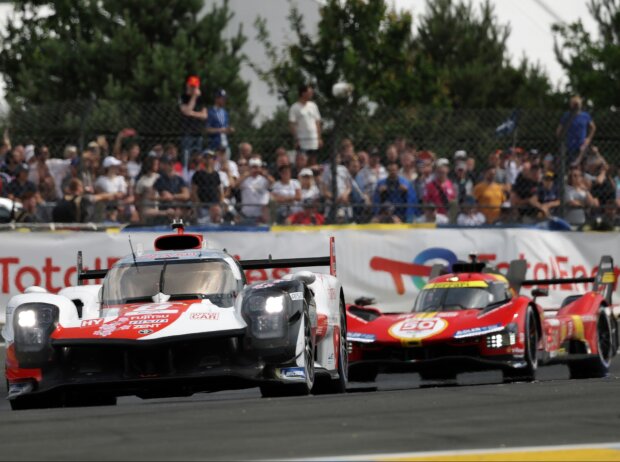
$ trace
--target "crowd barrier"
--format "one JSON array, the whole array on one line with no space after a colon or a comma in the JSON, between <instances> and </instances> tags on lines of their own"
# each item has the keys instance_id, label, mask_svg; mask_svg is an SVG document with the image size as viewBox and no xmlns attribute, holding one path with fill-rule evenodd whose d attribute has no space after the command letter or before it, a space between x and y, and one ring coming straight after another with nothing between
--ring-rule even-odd
<instances>
[{"instance_id":1,"label":"crowd barrier","mask_svg":"<svg viewBox=\"0 0 620 462\"><path fill-rule=\"evenodd\" d=\"M415 296L424 284L431 265L436 262L450 263L476 252L504 271L511 259L524 258L528 261L528 278L576 277L592 275L602 254L609 254L620 262L620 242L617 233L588 233L570 232L560 233L536 229L445 229L401 227L394 228L367 225L362 227L335 227L307 229L303 231L282 230L237 232L204 232L209 247L225 249L230 253L243 259L306 257L328 255L329 236L335 236L338 276L343 284L347 301L363 296L374 298L383 311L402 312L411 310ZM123 232L7 232L0 234L0 303L2 315L0 322L4 321L4 308L10 297L31 285L39 285L53 292L76 282L76 257L78 249L83 251L85 266L92 269L109 267L119 258L130 253L129 235L134 248L152 249L154 239L161 233L136 229ZM557 306L568 294L587 291L588 284L564 284L550 287L550 296L539 301L545 306ZM248 270L247 277L250 282L279 277L294 269Z\"/></svg>"}]
</instances>

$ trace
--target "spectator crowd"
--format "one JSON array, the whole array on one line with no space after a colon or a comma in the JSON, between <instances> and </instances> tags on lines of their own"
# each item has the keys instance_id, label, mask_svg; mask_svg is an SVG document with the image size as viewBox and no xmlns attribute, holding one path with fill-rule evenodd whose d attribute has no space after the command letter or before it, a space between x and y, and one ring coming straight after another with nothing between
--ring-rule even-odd
<instances>
[{"instance_id":1,"label":"spectator crowd","mask_svg":"<svg viewBox=\"0 0 620 462\"><path fill-rule=\"evenodd\" d=\"M290 150L284 144L272 153L255 152L250 140L233 143L235 131L226 108L228 94L220 88L212 96L213 105L208 108L200 90L200 78L191 75L179 100L180 113L185 121L179 142L143 146L136 131L127 127L111 139L98 135L80 153L76 146L67 146L60 152L53 154L47 146L33 142L13 145L6 132L0 150L0 206L10 209L6 219L22 223L85 223L158 225L179 217L191 223L210 225L261 224L319 225L327 223L427 223L466 226L529 224L561 218L574 229L615 229L619 223L616 214L620 201L620 173L592 143L596 128L590 116L581 110L581 99L572 97L569 111L561 118L556 135L566 150L566 166L559 166L560 155L517 146L486 153L473 153L462 150L441 154L418 148L414 141L402 137L389 141L385 147L361 146L347 138L341 140L335 150L335 170L323 143L319 107L314 103L312 86L300 85L298 101L291 106L288 119L291 135ZM560 211L562 193L565 211Z\"/></svg>"}]
</instances>

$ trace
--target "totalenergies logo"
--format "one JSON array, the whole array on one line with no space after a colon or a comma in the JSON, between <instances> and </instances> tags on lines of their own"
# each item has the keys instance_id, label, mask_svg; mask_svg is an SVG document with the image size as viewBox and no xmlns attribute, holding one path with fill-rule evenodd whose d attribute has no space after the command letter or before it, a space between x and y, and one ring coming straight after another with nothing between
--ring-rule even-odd
<instances>
[{"instance_id":1,"label":"totalenergies logo","mask_svg":"<svg viewBox=\"0 0 620 462\"><path fill-rule=\"evenodd\" d=\"M397 292L400 296L405 293L405 289L403 276L411 276L412 282L419 290L426 284L426 279L430 274L432 266L425 264L431 261L444 264L451 271L452 264L457 261L457 257L450 249L432 247L424 250L415 256L411 263L388 259L381 257L373 257L370 262L372 270L388 272L392 278Z\"/></svg>"},{"instance_id":2,"label":"totalenergies logo","mask_svg":"<svg viewBox=\"0 0 620 462\"><path fill-rule=\"evenodd\" d=\"M439 263L445 266L448 271L452 271L452 265L458 261L456 254L449 249L435 247L424 250L415 256L412 263L375 256L370 261L370 269L389 273L392 278L396 292L400 295L405 294L405 286L403 276L410 276L414 285L418 290L423 288L432 268L432 264ZM580 263L573 263L568 255L549 255L544 259L535 259L526 263L529 279L547 279L595 277L599 266L587 266ZM490 263L500 272L505 274L509 269L510 261L498 261L496 253L480 253L476 255L478 260ZM584 290L590 290L590 283L582 283L576 284L563 282L556 284L552 284L548 286L551 290L574 291L579 284ZM616 266L614 270L616 281L620 280L620 268ZM526 259L525 253L519 253L517 259ZM614 289L618 286L616 282Z\"/></svg>"}]
</instances>

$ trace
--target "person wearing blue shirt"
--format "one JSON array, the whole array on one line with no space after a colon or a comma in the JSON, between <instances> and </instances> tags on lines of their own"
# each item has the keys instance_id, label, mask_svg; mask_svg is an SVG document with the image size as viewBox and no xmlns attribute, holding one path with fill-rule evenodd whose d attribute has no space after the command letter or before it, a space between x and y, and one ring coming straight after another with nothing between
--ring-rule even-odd
<instances>
[{"instance_id":1,"label":"person wearing blue shirt","mask_svg":"<svg viewBox=\"0 0 620 462\"><path fill-rule=\"evenodd\" d=\"M381 204L390 204L394 206L394 215L398 216L402 222L411 222L414 216L419 215L419 209L415 206L419 202L414 188L410 182L399 175L399 166L397 162L392 162L387 165L388 176L384 179L378 181L373 196L374 214L378 215L381 209Z\"/></svg>"},{"instance_id":2,"label":"person wearing blue shirt","mask_svg":"<svg viewBox=\"0 0 620 462\"><path fill-rule=\"evenodd\" d=\"M227 97L227 92L223 89L219 89L215 95L214 105L208 109L207 127L208 143L207 141L208 149L215 150L221 147L225 147L229 155L229 142L228 137L234 132L234 128L230 125L228 112L225 108Z\"/></svg>"},{"instance_id":3,"label":"person wearing blue shirt","mask_svg":"<svg viewBox=\"0 0 620 462\"><path fill-rule=\"evenodd\" d=\"M556 137L561 138L564 132L566 147L567 159L570 164L578 165L581 161L584 154L590 145L596 130L596 127L589 113L582 110L582 100L580 96L575 95L570 98L570 110L564 113L556 130Z\"/></svg>"}]
</instances>

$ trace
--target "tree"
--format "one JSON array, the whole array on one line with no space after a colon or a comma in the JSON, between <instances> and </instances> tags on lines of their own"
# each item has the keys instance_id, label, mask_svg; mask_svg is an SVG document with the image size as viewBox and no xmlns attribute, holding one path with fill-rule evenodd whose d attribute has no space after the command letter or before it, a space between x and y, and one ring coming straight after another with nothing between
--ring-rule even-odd
<instances>
[{"instance_id":1,"label":"tree","mask_svg":"<svg viewBox=\"0 0 620 462\"><path fill-rule=\"evenodd\" d=\"M557 59L566 72L569 80L567 90L573 93L578 93L588 98L599 108L620 107L620 0L591 0L588 7L590 13L597 23L598 29L598 37L594 37L585 29L581 20L568 25L556 24L553 29L555 33L555 53Z\"/></svg>"},{"instance_id":2,"label":"tree","mask_svg":"<svg viewBox=\"0 0 620 462\"><path fill-rule=\"evenodd\" d=\"M202 88L209 95L221 85L235 96L231 102L238 107L247 108L247 84L238 77L242 56L239 50L246 40L240 29L232 38L224 39L222 33L232 17L226 1L222 6L214 6L202 16L203 0L171 0L164 2L133 0L108 0L104 2L94 0L24 1L14 1L15 17L9 22L6 33L0 38L0 72L6 77L8 101L35 104L83 99L140 102L168 102L176 99L188 74L201 75L207 83Z\"/></svg>"},{"instance_id":3,"label":"tree","mask_svg":"<svg viewBox=\"0 0 620 462\"><path fill-rule=\"evenodd\" d=\"M417 77L413 70L413 52L412 18L409 13L399 13L389 8L383 0L370 1L358 0L328 0L321 8L321 17L316 38L310 35L304 25L304 19L296 8L292 5L289 16L290 25L296 36L297 42L287 47L282 55L269 41L269 36L263 21L257 21L258 38L264 45L271 62L269 69L257 69L258 73L287 104L291 104L297 97L296 89L300 83L311 82L316 86L316 96L322 111L328 115L333 114L339 103L331 99L331 89L334 83L345 80L355 85L352 106L362 106L369 100L384 105L396 107L413 103Z\"/></svg>"},{"instance_id":4,"label":"tree","mask_svg":"<svg viewBox=\"0 0 620 462\"><path fill-rule=\"evenodd\" d=\"M288 105L296 98L294 91L299 82L310 81L316 83L319 103L329 115L339 103L330 98L332 84L342 80L352 83L355 88L353 106L364 110L369 100L382 107L399 108L421 105L461 108L533 107L548 104L552 90L547 77L538 67L531 65L525 57L517 67L510 63L506 42L510 32L509 26L500 25L488 0L477 13L470 3L453 0L428 1L428 10L414 34L411 14L388 7L386 0L327 0L321 8L321 16L316 39L305 30L303 19L297 10L292 6L289 19L297 40L280 54L269 42L264 23L258 22L260 40L265 46L271 61L269 69L259 69L259 74Z\"/></svg>"},{"instance_id":5,"label":"tree","mask_svg":"<svg viewBox=\"0 0 620 462\"><path fill-rule=\"evenodd\" d=\"M424 69L427 80L423 82L419 103L448 105L457 108L545 107L552 103L552 90L548 78L538 66L531 64L523 57L517 67L511 64L506 42L510 34L510 27L499 23L492 6L488 0L480 6L478 13L470 3L450 0L427 1L427 11L417 28L416 45L416 69Z\"/></svg>"}]
</instances>

